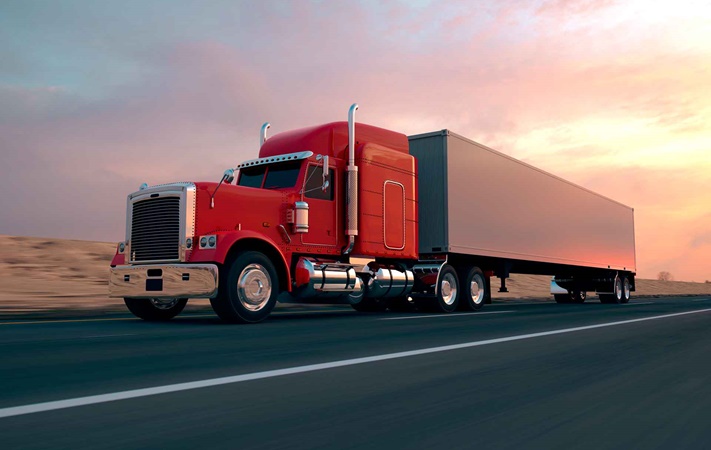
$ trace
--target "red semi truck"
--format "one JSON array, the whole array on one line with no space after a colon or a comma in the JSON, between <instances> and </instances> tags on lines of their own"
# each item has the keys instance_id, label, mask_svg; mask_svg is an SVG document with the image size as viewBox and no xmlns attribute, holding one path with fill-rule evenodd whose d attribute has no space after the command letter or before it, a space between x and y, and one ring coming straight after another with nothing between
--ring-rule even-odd
<instances>
[{"instance_id":1,"label":"red semi truck","mask_svg":"<svg viewBox=\"0 0 711 450\"><path fill-rule=\"evenodd\" d=\"M459 309L476 311L491 300L491 277L499 277L502 291L510 273L553 275L552 290L558 303L583 303L587 292L597 292L602 303L626 303L635 287L635 253L633 209L446 130L411 136L355 122L356 104L349 109L348 122L336 122L277 134L267 139L268 122L262 127L259 157L226 171L220 182L182 182L141 188L127 197L126 241L120 242L110 268L110 296L124 298L129 311L145 320L168 320L181 312L189 298L208 298L218 317L231 322L258 322L264 320L278 302L345 303L360 311L406 310L412 307L446 313ZM352 259L368 258L367 264L356 264Z\"/></svg>"}]
</instances>

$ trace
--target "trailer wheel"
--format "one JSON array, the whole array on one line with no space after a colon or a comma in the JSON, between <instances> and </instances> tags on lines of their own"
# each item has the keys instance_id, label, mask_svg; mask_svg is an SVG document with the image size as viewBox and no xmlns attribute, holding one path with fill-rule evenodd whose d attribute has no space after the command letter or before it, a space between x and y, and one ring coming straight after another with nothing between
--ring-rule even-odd
<instances>
[{"instance_id":1,"label":"trailer wheel","mask_svg":"<svg viewBox=\"0 0 711 450\"><path fill-rule=\"evenodd\" d=\"M623 276L622 287L622 296L621 303L628 303L630 299L631 295L631 285L628 276Z\"/></svg>"},{"instance_id":2,"label":"trailer wheel","mask_svg":"<svg viewBox=\"0 0 711 450\"><path fill-rule=\"evenodd\" d=\"M623 294L624 287L622 279L617 275L616 276L613 285L613 294L599 294L599 296L601 303L609 304L613 304L626 303L623 299L624 299L624 292Z\"/></svg>"},{"instance_id":3,"label":"trailer wheel","mask_svg":"<svg viewBox=\"0 0 711 450\"><path fill-rule=\"evenodd\" d=\"M459 303L460 309L475 311L480 310L484 305L486 297L486 285L483 272L477 267L472 267L464 278L465 282L462 286L462 297Z\"/></svg>"},{"instance_id":4,"label":"trailer wheel","mask_svg":"<svg viewBox=\"0 0 711 450\"><path fill-rule=\"evenodd\" d=\"M220 283L217 298L209 299L214 311L224 321L236 323L256 323L265 319L271 312L276 304L279 284L276 270L272 262L264 254L254 251L247 251L238 256L225 270L221 271Z\"/></svg>"},{"instance_id":5,"label":"trailer wheel","mask_svg":"<svg viewBox=\"0 0 711 450\"><path fill-rule=\"evenodd\" d=\"M124 298L124 302L131 313L140 318L147 321L166 321L171 319L180 313L186 305L188 299L184 298L159 299L155 298Z\"/></svg>"}]
</instances>

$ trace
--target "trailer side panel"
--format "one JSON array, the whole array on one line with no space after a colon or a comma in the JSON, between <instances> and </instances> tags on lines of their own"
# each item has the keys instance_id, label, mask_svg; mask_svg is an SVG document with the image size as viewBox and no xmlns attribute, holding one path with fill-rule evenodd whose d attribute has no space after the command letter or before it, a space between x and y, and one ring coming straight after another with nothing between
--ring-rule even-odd
<instances>
[{"instance_id":1,"label":"trailer side panel","mask_svg":"<svg viewBox=\"0 0 711 450\"><path fill-rule=\"evenodd\" d=\"M411 137L411 147L426 147L422 141L446 141L438 145L444 149L445 168L432 164L420 164L420 193L443 176L447 185L440 198L420 196L421 212L433 207L429 202L446 205L445 233L434 233L446 252L583 267L606 268L635 272L633 209L450 132L443 132ZM429 231L422 226L420 236L426 235ZM436 145L430 144L433 152Z\"/></svg>"}]
</instances>

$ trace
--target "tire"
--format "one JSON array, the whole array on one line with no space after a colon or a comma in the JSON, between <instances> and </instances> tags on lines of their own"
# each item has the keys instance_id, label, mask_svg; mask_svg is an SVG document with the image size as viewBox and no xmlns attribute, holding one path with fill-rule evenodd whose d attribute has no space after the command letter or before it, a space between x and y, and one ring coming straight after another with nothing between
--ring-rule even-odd
<instances>
[{"instance_id":1,"label":"tire","mask_svg":"<svg viewBox=\"0 0 711 450\"><path fill-rule=\"evenodd\" d=\"M584 303L587 297L586 293L585 291L575 290L570 295L571 303L580 304Z\"/></svg>"},{"instance_id":2,"label":"tire","mask_svg":"<svg viewBox=\"0 0 711 450\"><path fill-rule=\"evenodd\" d=\"M354 310L361 312L382 312L386 310L388 306L388 304L385 299L381 299L373 298L363 297L361 301L357 303L351 305Z\"/></svg>"},{"instance_id":3,"label":"tire","mask_svg":"<svg viewBox=\"0 0 711 450\"><path fill-rule=\"evenodd\" d=\"M437 282L438 283L436 298L429 298L425 297L416 299L417 308L434 312L447 313L453 312L457 309L460 298L459 279L455 270L451 265L445 264L440 271Z\"/></svg>"},{"instance_id":4,"label":"tire","mask_svg":"<svg viewBox=\"0 0 711 450\"><path fill-rule=\"evenodd\" d=\"M600 302L606 304L614 304L627 303L624 301L623 288L623 283L622 279L618 276L616 276L613 285L613 294L599 294Z\"/></svg>"},{"instance_id":5,"label":"tire","mask_svg":"<svg viewBox=\"0 0 711 450\"><path fill-rule=\"evenodd\" d=\"M267 318L275 306L279 292L279 280L275 267L269 258L257 251L248 251L239 255L225 270L221 271L220 283L217 297L210 300L213 310L224 321L234 323L255 323L260 322Z\"/></svg>"},{"instance_id":6,"label":"tire","mask_svg":"<svg viewBox=\"0 0 711 450\"><path fill-rule=\"evenodd\" d=\"M164 299L144 298L123 298L128 310L137 317L147 321L167 321L178 315L183 310L187 303L187 298Z\"/></svg>"},{"instance_id":7,"label":"tire","mask_svg":"<svg viewBox=\"0 0 711 450\"><path fill-rule=\"evenodd\" d=\"M628 303L630 299L631 295L631 290L630 292L631 287L629 279L627 276L623 276L622 279L622 294L621 303Z\"/></svg>"},{"instance_id":8,"label":"tire","mask_svg":"<svg viewBox=\"0 0 711 450\"><path fill-rule=\"evenodd\" d=\"M464 278L465 281L462 285L462 290L461 297L459 301L459 308L463 310L476 311L480 310L483 306L486 299L486 282L483 272L477 267L473 267L468 272Z\"/></svg>"}]
</instances>

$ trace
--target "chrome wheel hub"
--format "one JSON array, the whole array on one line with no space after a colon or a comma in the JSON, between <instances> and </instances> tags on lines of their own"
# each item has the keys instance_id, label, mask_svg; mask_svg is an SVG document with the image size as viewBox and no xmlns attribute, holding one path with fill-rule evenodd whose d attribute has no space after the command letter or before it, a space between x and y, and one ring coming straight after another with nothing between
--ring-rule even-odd
<instances>
[{"instance_id":1,"label":"chrome wheel hub","mask_svg":"<svg viewBox=\"0 0 711 450\"><path fill-rule=\"evenodd\" d=\"M258 311L265 307L271 296L272 286L270 276L264 267L258 264L248 264L242 271L238 280L237 291L238 297L243 307L250 311Z\"/></svg>"},{"instance_id":2,"label":"chrome wheel hub","mask_svg":"<svg viewBox=\"0 0 711 450\"><path fill-rule=\"evenodd\" d=\"M444 302L448 305L452 305L454 303L457 294L456 281L453 275L447 272L442 278L440 285L440 290L441 296Z\"/></svg>"},{"instance_id":3,"label":"chrome wheel hub","mask_svg":"<svg viewBox=\"0 0 711 450\"><path fill-rule=\"evenodd\" d=\"M174 307L178 303L179 299L175 298L151 298L150 301L153 306L158 309L163 310L168 310Z\"/></svg>"},{"instance_id":4,"label":"chrome wheel hub","mask_svg":"<svg viewBox=\"0 0 711 450\"><path fill-rule=\"evenodd\" d=\"M475 275L472 279L470 285L470 295L473 303L477 305L481 304L484 299L484 287L483 289L484 284L483 280L479 275Z\"/></svg>"}]
</instances>

